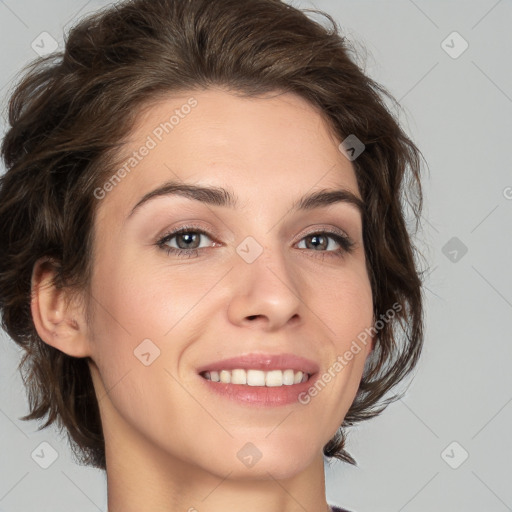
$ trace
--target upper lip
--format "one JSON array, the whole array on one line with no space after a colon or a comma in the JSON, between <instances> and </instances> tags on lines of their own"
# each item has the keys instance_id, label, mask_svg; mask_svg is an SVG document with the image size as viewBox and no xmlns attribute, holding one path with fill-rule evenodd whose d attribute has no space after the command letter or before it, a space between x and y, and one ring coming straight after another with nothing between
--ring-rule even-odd
<instances>
[{"instance_id":1,"label":"upper lip","mask_svg":"<svg viewBox=\"0 0 512 512\"><path fill-rule=\"evenodd\" d=\"M266 371L281 369L281 370L290 369L297 371L302 371L311 375L317 372L319 368L316 363L303 357L288 353L276 354L253 353L231 358L208 363L202 366L197 369L198 373L206 371L235 370L233 369L254 369Z\"/></svg>"}]
</instances>

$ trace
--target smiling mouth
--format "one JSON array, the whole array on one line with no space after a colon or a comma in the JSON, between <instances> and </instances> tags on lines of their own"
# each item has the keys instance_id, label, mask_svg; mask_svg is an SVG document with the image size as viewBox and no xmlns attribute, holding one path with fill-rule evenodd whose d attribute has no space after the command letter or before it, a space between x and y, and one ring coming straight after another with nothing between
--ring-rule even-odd
<instances>
[{"instance_id":1,"label":"smiling mouth","mask_svg":"<svg viewBox=\"0 0 512 512\"><path fill-rule=\"evenodd\" d=\"M214 382L218 382L226 384L232 384L258 387L276 387L289 386L301 383L306 382L311 378L311 374L298 370L289 369L281 370L272 370L266 371L254 369L235 369L231 370L209 371L200 372L200 376L205 379Z\"/></svg>"}]
</instances>

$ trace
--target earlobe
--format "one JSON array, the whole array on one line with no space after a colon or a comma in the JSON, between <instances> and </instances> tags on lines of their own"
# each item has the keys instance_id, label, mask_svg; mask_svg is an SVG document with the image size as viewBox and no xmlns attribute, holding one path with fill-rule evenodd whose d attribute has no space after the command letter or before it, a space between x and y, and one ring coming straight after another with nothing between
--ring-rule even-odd
<instances>
[{"instance_id":1,"label":"earlobe","mask_svg":"<svg viewBox=\"0 0 512 512\"><path fill-rule=\"evenodd\" d=\"M31 311L34 324L41 339L48 344L70 356L77 357L86 357L91 355L86 326L84 313L75 301L68 301L65 288L58 288L51 283L57 272L57 265L47 257L38 260L34 265L31 282Z\"/></svg>"}]
</instances>

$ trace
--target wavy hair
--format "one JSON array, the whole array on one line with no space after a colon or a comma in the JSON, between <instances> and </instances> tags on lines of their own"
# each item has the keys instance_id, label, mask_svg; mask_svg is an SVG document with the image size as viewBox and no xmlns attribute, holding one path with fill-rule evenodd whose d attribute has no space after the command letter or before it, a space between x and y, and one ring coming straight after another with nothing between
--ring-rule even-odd
<instances>
[{"instance_id":1,"label":"wavy hair","mask_svg":"<svg viewBox=\"0 0 512 512\"><path fill-rule=\"evenodd\" d=\"M386 396L416 366L423 343L422 289L416 249L406 221L405 197L418 227L422 206L420 174L421 153L404 132L388 104L399 105L383 87L368 77L357 63L358 55L330 15L318 10L300 10L280 0L135 0L116 3L83 19L68 32L63 50L38 59L26 66L8 101L8 128L0 149L6 172L0 179L0 309L4 331L25 350L19 367L28 394L30 412L22 420L47 418L41 429L55 422L67 431L72 450L83 464L105 469L105 449L100 414L86 358L73 358L43 342L35 329L30 310L32 269L39 258L46 257L58 268L53 284L78 295L88 291L92 266L94 217L98 203L93 192L116 170L118 152L143 109L170 94L219 86L248 97L276 91L296 93L318 108L339 140L354 134L366 147L353 163L364 206L363 237L372 290L374 317L379 318L397 303L401 306L393 319L380 328L372 354L367 359L357 395L336 434L323 449L325 456L357 464L345 448L347 427L375 416L400 395ZM324 25L307 14L320 14L328 23Z\"/></svg>"}]
</instances>

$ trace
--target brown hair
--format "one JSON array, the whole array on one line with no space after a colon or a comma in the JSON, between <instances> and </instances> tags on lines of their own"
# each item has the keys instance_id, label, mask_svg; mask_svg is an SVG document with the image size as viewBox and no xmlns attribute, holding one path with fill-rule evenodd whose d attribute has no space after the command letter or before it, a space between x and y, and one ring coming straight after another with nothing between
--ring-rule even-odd
<instances>
[{"instance_id":1,"label":"brown hair","mask_svg":"<svg viewBox=\"0 0 512 512\"><path fill-rule=\"evenodd\" d=\"M301 11L279 0L131 0L106 8L82 20L69 33L64 50L38 59L27 66L9 101L9 127L0 149L7 171L0 179L0 306L3 329L26 351L19 366L29 396L30 413L21 419L40 419L48 416L43 428L54 422L67 429L71 447L83 463L105 469L105 449L99 410L86 358L73 358L41 341L34 326L30 310L32 270L37 259L48 256L58 270L53 284L85 296L87 303L92 263L93 225L97 202L93 191L113 174L119 149L143 108L172 93L220 86L247 97L275 91L295 92L319 108L340 141L353 133L366 147L353 163L364 204L363 237L372 289L375 320L398 304L396 315L379 330L375 348L369 357L356 397L335 437L324 448L324 455L357 464L345 449L346 427L379 414L398 394L384 401L383 397L415 367L423 345L423 317L421 283L415 259L417 253L406 225L403 195L414 189L415 199L409 202L417 228L422 207L419 150L405 134L385 101L395 102L385 89L365 75L356 62L357 54L341 34L333 18L319 10ZM307 12L322 14L332 26L326 27L307 16Z\"/></svg>"}]
</instances>

